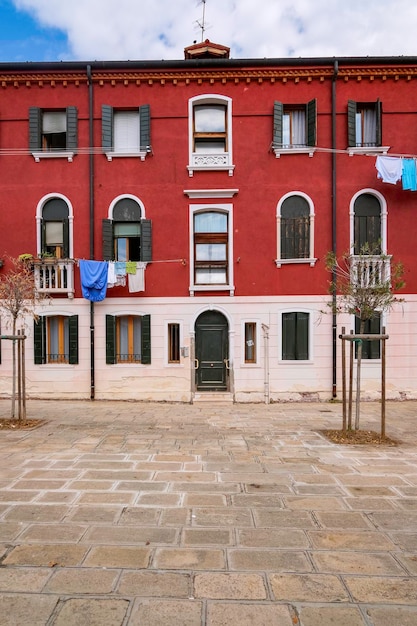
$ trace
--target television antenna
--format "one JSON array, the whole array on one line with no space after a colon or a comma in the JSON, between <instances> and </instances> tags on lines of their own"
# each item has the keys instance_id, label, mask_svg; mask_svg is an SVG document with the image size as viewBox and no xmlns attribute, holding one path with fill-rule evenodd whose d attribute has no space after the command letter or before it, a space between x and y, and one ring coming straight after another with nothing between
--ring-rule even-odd
<instances>
[{"instance_id":1,"label":"television antenna","mask_svg":"<svg viewBox=\"0 0 417 626\"><path fill-rule=\"evenodd\" d=\"M201 29L201 42L205 41L204 40L204 36L205 32L207 29L206 25L205 16L206 0L201 0L201 4L203 5L203 11L201 20L196 20L195 24L196 23L199 29Z\"/></svg>"}]
</instances>

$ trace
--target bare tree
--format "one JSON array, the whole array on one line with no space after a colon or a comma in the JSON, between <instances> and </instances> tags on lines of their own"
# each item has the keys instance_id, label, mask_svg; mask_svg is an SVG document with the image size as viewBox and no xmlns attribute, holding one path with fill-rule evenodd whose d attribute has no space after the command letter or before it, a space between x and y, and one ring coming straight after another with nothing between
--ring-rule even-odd
<instances>
[{"instance_id":1,"label":"bare tree","mask_svg":"<svg viewBox=\"0 0 417 626\"><path fill-rule=\"evenodd\" d=\"M20 258L6 257L8 269L3 270L0 276L0 309L6 312L6 324L11 327L12 337L17 337L18 330L23 330L25 320L28 316L33 319L37 319L36 308L49 298L47 294L39 293L36 287L33 271L29 258ZM12 392L11 417L15 419L16 383L17 378L16 363L16 339L12 339Z\"/></svg>"},{"instance_id":2,"label":"bare tree","mask_svg":"<svg viewBox=\"0 0 417 626\"><path fill-rule=\"evenodd\" d=\"M403 278L404 269L401 262L392 263L390 255L381 254L379 245L372 247L366 243L357 255L346 253L339 259L333 252L329 252L326 257L326 267L332 274L329 291L334 296L328 304L334 314L342 313L354 315L359 319L359 335L364 334L365 325L367 321L374 319L387 312L397 303L405 301L394 294L405 286ZM358 341L357 354L357 384L356 388L357 406L359 406L362 353L362 341ZM355 430L359 429L359 410L356 417Z\"/></svg>"}]
</instances>

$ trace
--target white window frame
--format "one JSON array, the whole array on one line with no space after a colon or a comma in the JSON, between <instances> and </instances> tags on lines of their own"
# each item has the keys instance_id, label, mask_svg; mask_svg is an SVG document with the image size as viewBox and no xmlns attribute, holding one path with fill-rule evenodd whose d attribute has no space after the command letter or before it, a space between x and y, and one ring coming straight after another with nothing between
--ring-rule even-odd
<instances>
[{"instance_id":1,"label":"white window frame","mask_svg":"<svg viewBox=\"0 0 417 626\"><path fill-rule=\"evenodd\" d=\"M278 314L278 340L277 344L278 354L278 360L279 364L285 365L293 367L302 364L310 364L314 362L313 345L313 328L315 324L314 320L316 312L314 310L298 306L295 304L290 308L282 309ZM309 315L308 338L308 350L309 358L306 360L291 360L282 358L282 323L283 315L287 313L305 313Z\"/></svg>"},{"instance_id":2,"label":"white window frame","mask_svg":"<svg viewBox=\"0 0 417 626\"><path fill-rule=\"evenodd\" d=\"M234 285L233 262L233 204L192 204L189 208L189 232L190 254L190 284L189 291L191 296L194 296L195 292L228 291L233 297L235 289ZM195 284L194 277L195 270L194 265L195 261L194 254L194 214L204 212L211 212L215 211L227 214L228 222L228 283L218 285L214 284L210 285L205 285Z\"/></svg>"},{"instance_id":3,"label":"white window frame","mask_svg":"<svg viewBox=\"0 0 417 626\"><path fill-rule=\"evenodd\" d=\"M41 198L41 199L38 203L36 210L36 224L37 246L37 254L40 254L42 250L42 231L43 209L44 206L48 200L58 198L63 200L66 204L68 208L69 242L69 258L74 259L73 244L73 222L74 218L73 207L69 199L61 193L49 193Z\"/></svg>"},{"instance_id":4,"label":"white window frame","mask_svg":"<svg viewBox=\"0 0 417 626\"><path fill-rule=\"evenodd\" d=\"M189 134L189 163L187 167L190 177L192 177L195 171L220 170L228 171L229 176L233 176L234 167L233 163L232 138L232 98L217 94L206 94L190 98L188 108ZM226 123L227 151L219 153L197 153L193 151L194 143L194 107L198 105L221 105L226 106Z\"/></svg>"},{"instance_id":5,"label":"white window frame","mask_svg":"<svg viewBox=\"0 0 417 626\"><path fill-rule=\"evenodd\" d=\"M277 257L275 261L277 269L283 265L292 264L308 264L313 268L317 260L314 255L314 245L315 241L314 234L315 219L314 204L311 198L306 194L300 191L293 191L284 195L279 201L277 206L276 219L277 247ZM281 209L284 201L288 198L293 196L300 196L306 200L310 209L310 251L309 258L281 259Z\"/></svg>"},{"instance_id":6,"label":"white window frame","mask_svg":"<svg viewBox=\"0 0 417 626\"><path fill-rule=\"evenodd\" d=\"M183 321L179 319L167 319L164 324L164 357L165 367L174 368L182 367L184 366L183 362L184 354L183 355L184 347L183 345L184 339ZM179 334L180 344L179 348L180 354L180 362L169 362L169 324L178 324L179 328Z\"/></svg>"},{"instance_id":7,"label":"white window frame","mask_svg":"<svg viewBox=\"0 0 417 626\"><path fill-rule=\"evenodd\" d=\"M381 209L381 255L387 255L387 215L388 217L387 203L383 195L375 189L369 188L364 188L357 192L352 198L350 202L349 214L350 220L350 248L352 255L354 248L354 210L356 199L363 194L367 194L375 196L379 201Z\"/></svg>"}]
</instances>

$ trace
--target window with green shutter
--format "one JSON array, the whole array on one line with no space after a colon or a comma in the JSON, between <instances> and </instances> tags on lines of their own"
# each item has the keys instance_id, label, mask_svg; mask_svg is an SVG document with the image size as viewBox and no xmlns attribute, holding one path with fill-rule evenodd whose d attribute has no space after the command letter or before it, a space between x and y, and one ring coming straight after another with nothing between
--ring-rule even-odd
<instances>
[{"instance_id":1,"label":"window with green shutter","mask_svg":"<svg viewBox=\"0 0 417 626\"><path fill-rule=\"evenodd\" d=\"M141 316L129 315L116 316L110 315L106 315L106 363L111 364L134 363L151 364L151 340L150 315Z\"/></svg>"},{"instance_id":2,"label":"window with green shutter","mask_svg":"<svg viewBox=\"0 0 417 626\"><path fill-rule=\"evenodd\" d=\"M367 103L348 100L348 146L353 148L368 147L378 147L382 145L382 106L379 99L375 102Z\"/></svg>"},{"instance_id":3,"label":"window with green shutter","mask_svg":"<svg viewBox=\"0 0 417 626\"><path fill-rule=\"evenodd\" d=\"M284 104L278 101L274 101L273 122L273 147L275 150L286 149L284 150L306 147L312 147L316 146L317 122L317 101L314 99L306 104L296 105Z\"/></svg>"},{"instance_id":4,"label":"window with green shutter","mask_svg":"<svg viewBox=\"0 0 417 626\"><path fill-rule=\"evenodd\" d=\"M303 312L282 313L282 360L309 360L309 313Z\"/></svg>"},{"instance_id":5,"label":"window with green shutter","mask_svg":"<svg viewBox=\"0 0 417 626\"><path fill-rule=\"evenodd\" d=\"M111 105L102 105L102 146L109 159L118 156L140 156L143 160L148 152L152 152L151 141L151 127L150 104L143 104L139 108L130 110L113 108Z\"/></svg>"},{"instance_id":6,"label":"window with green shutter","mask_svg":"<svg viewBox=\"0 0 417 626\"><path fill-rule=\"evenodd\" d=\"M78 315L68 316L56 315L58 316L41 316L38 320L34 322L34 363L37 364L78 364Z\"/></svg>"},{"instance_id":7,"label":"window with green shutter","mask_svg":"<svg viewBox=\"0 0 417 626\"><path fill-rule=\"evenodd\" d=\"M152 224L151 220L141 219L142 209L138 202L132 198L127 197L119 200L113 208L112 215L113 219L104 219L102 222L102 233L103 255L103 260L128 261L135 261L148 262L152 261Z\"/></svg>"},{"instance_id":8,"label":"window with green shutter","mask_svg":"<svg viewBox=\"0 0 417 626\"><path fill-rule=\"evenodd\" d=\"M55 152L60 153L64 151L73 152L77 149L78 141L78 114L76 106L70 106L65 109L57 110L52 110L42 109L38 107L30 107L29 112L29 145L31 152L46 152L51 153Z\"/></svg>"}]
</instances>

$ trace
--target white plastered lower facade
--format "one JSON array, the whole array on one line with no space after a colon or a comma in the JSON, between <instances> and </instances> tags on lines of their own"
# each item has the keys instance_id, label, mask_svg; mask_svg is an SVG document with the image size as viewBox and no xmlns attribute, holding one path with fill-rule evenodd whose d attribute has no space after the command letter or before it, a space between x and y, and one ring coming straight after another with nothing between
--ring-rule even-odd
<instances>
[{"instance_id":1,"label":"white plastered lower facade","mask_svg":"<svg viewBox=\"0 0 417 626\"><path fill-rule=\"evenodd\" d=\"M96 399L174 402L192 402L196 393L195 375L195 343L196 321L206 311L218 311L228 323L228 368L227 390L236 402L263 402L331 400L333 390L332 329L332 315L324 312L328 308L324 297L257 297L214 297L162 298L108 298L94 305L94 334L90 333L90 302L83 299L54 300L38 313L42 315L78 315L78 364L34 364L33 320L27 320L25 345L26 389L28 398L63 399L88 399L93 395ZM417 398L417 378L414 373L417 356L417 296L406 295L402 304L396 306L382 321L389 338L386 345L386 395L388 399ZM151 364L131 363L106 364L106 315L151 315ZM308 360L282 360L282 314L300 311L309 314ZM363 361L361 390L365 399L380 398L381 380L381 359ZM2 339L0 397L9 397L11 392L12 364L12 341ZM181 353L180 363L168 363L168 324L179 324ZM252 323L256 329L256 362L245 363L245 323ZM337 398L341 400L341 342L337 338ZM354 326L353 319L340 317L338 321L337 337L345 326L348 333ZM94 336L94 366L91 365L91 341ZM8 332L3 321L2 334Z\"/></svg>"}]
</instances>

